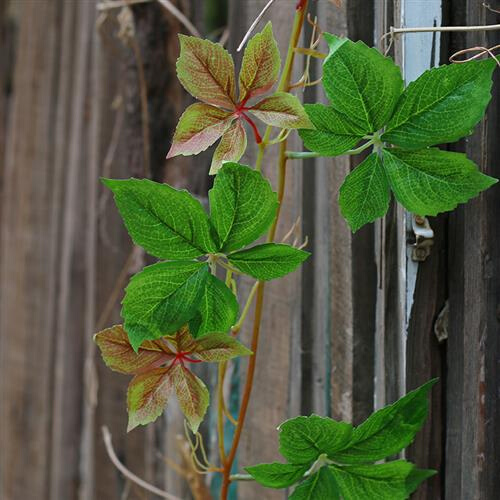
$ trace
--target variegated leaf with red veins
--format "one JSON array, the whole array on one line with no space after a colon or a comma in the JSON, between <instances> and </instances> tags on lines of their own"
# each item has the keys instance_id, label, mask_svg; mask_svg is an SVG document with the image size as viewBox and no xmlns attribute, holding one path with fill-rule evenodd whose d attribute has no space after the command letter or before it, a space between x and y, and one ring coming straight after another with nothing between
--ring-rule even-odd
<instances>
[{"instance_id":1,"label":"variegated leaf with red veins","mask_svg":"<svg viewBox=\"0 0 500 500\"><path fill-rule=\"evenodd\" d=\"M209 404L209 392L205 384L182 363L170 367L170 375L178 402L180 408L193 432L196 433L203 419Z\"/></svg>"},{"instance_id":2,"label":"variegated leaf with red veins","mask_svg":"<svg viewBox=\"0 0 500 500\"><path fill-rule=\"evenodd\" d=\"M174 389L174 380L171 375L172 367L155 368L136 375L129 384L127 396L128 420L127 432L129 432L139 425L146 425L156 420L163 412Z\"/></svg>"},{"instance_id":3,"label":"variegated leaf with red veins","mask_svg":"<svg viewBox=\"0 0 500 500\"><path fill-rule=\"evenodd\" d=\"M263 31L255 35L249 42L245 50L239 76L240 98L240 102L245 102L252 98L263 94L269 91L278 80L281 63L280 55L278 47L273 35L271 22L268 22Z\"/></svg>"},{"instance_id":4,"label":"variegated leaf with red veins","mask_svg":"<svg viewBox=\"0 0 500 500\"><path fill-rule=\"evenodd\" d=\"M253 353L242 344L232 337L225 334L209 334L196 340L196 346L193 352L193 357L206 362L220 362L234 357L250 355Z\"/></svg>"},{"instance_id":5,"label":"variegated leaf with red veins","mask_svg":"<svg viewBox=\"0 0 500 500\"><path fill-rule=\"evenodd\" d=\"M153 341L145 341L140 347L138 353L133 350L126 333L120 324L97 333L94 338L101 351L102 356L107 366L116 371L135 375L129 385L127 400L129 416L128 432L139 425L145 425L154 421L161 415L170 398L174 393L192 430L196 432L206 412L209 400L208 391L202 381L189 370L188 365L193 363L226 361L237 356L252 354L248 349L232 337L222 333L209 334L197 339L193 338L187 327L180 329L176 334Z\"/></svg>"},{"instance_id":6,"label":"variegated leaf with red veins","mask_svg":"<svg viewBox=\"0 0 500 500\"><path fill-rule=\"evenodd\" d=\"M221 142L215 151L209 174L215 174L225 161L238 161L246 150L247 140L243 121L248 123L254 135L256 143L260 144L262 139L256 124L248 114L252 113L268 125L290 129L303 129L314 128L300 102L295 96L282 92L277 93L252 106L247 106L248 101L269 91L277 81L281 63L278 47L273 35L271 23L268 23L262 32L253 37L246 48L239 77L240 99L236 101L235 92L234 62L232 58L222 46L206 40L180 35L181 53L177 63L178 78L188 92L205 103L190 106L182 116L177 127L167 159L179 155L197 154L212 145L222 136Z\"/></svg>"},{"instance_id":7,"label":"variegated leaf with red veins","mask_svg":"<svg viewBox=\"0 0 500 500\"><path fill-rule=\"evenodd\" d=\"M234 114L204 103L195 103L187 108L180 119L175 132L171 148L168 153L167 159L178 155L190 155L197 154L205 150L217 141L228 129L235 118Z\"/></svg>"},{"instance_id":8,"label":"variegated leaf with red veins","mask_svg":"<svg viewBox=\"0 0 500 500\"><path fill-rule=\"evenodd\" d=\"M262 100L248 110L265 123L269 125L281 128L293 128L310 129L314 127L297 97L285 92L278 92Z\"/></svg>"},{"instance_id":9,"label":"variegated leaf with red veins","mask_svg":"<svg viewBox=\"0 0 500 500\"><path fill-rule=\"evenodd\" d=\"M106 365L111 369L118 372L126 374L132 374L141 372L142 370L158 363L164 363L176 356L163 342L146 340L141 345L137 354L131 347L127 334L121 325L116 325L99 332L94 336L94 340L100 349L102 357Z\"/></svg>"},{"instance_id":10,"label":"variegated leaf with red veins","mask_svg":"<svg viewBox=\"0 0 500 500\"><path fill-rule=\"evenodd\" d=\"M209 173L211 175L215 175L223 164L226 161L237 162L243 155L247 146L247 137L246 132L240 120L236 120L224 134L214 153Z\"/></svg>"},{"instance_id":11,"label":"variegated leaf with red veins","mask_svg":"<svg viewBox=\"0 0 500 500\"><path fill-rule=\"evenodd\" d=\"M230 54L220 44L194 37L180 34L179 37L181 50L177 65L177 75L184 88L194 97L206 103L232 110L235 109L236 99L235 74L234 62Z\"/></svg>"}]
</instances>

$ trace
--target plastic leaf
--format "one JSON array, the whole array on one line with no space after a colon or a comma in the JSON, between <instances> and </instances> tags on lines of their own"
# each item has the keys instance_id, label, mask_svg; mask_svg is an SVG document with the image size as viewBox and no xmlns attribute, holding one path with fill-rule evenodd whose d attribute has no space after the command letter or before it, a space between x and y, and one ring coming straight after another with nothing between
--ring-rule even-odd
<instances>
[{"instance_id":1,"label":"plastic leaf","mask_svg":"<svg viewBox=\"0 0 500 500\"><path fill-rule=\"evenodd\" d=\"M357 167L346 178L340 189L339 198L339 203L341 212L348 222L353 232L357 231L361 227L365 224L374 221L376 218L384 216L388 209L390 198L390 187L382 164L382 160L377 153L372 153Z\"/></svg>"},{"instance_id":2,"label":"plastic leaf","mask_svg":"<svg viewBox=\"0 0 500 500\"><path fill-rule=\"evenodd\" d=\"M258 483L269 488L285 488L294 484L300 480L308 470L308 466L291 464L286 464L275 462L273 463L263 464L247 467L245 469Z\"/></svg>"},{"instance_id":3,"label":"plastic leaf","mask_svg":"<svg viewBox=\"0 0 500 500\"><path fill-rule=\"evenodd\" d=\"M310 253L285 244L266 243L236 252L228 255L228 259L231 264L239 270L248 275L260 280L270 280L282 277L292 272L303 262L309 257Z\"/></svg>"},{"instance_id":4,"label":"plastic leaf","mask_svg":"<svg viewBox=\"0 0 500 500\"><path fill-rule=\"evenodd\" d=\"M169 158L179 155L194 155L204 151L218 140L229 128L235 117L233 113L225 111L210 105L202 103L195 103L188 107L182 115L178 123L167 158Z\"/></svg>"},{"instance_id":5,"label":"plastic leaf","mask_svg":"<svg viewBox=\"0 0 500 500\"><path fill-rule=\"evenodd\" d=\"M196 316L189 322L190 330L194 337L199 337L208 333L219 332L228 332L235 323L239 312L239 305L237 299L231 290L221 280L209 274L203 295L201 297L200 302Z\"/></svg>"},{"instance_id":6,"label":"plastic leaf","mask_svg":"<svg viewBox=\"0 0 500 500\"><path fill-rule=\"evenodd\" d=\"M226 253L239 249L259 238L270 226L275 216L278 206L277 196L273 191L268 180L263 177L261 173L246 166L235 163L225 163L218 173L213 186L209 193L211 212L211 221L219 237L219 251Z\"/></svg>"},{"instance_id":7,"label":"plastic leaf","mask_svg":"<svg viewBox=\"0 0 500 500\"><path fill-rule=\"evenodd\" d=\"M464 203L482 191L495 184L497 180L483 174L478 170L476 165L463 154L439 150L435 148L416 151L406 151L395 148L384 150L384 167L392 189L398 201L409 211L419 215L436 215L441 212L452 210L460 203Z\"/></svg>"},{"instance_id":8,"label":"plastic leaf","mask_svg":"<svg viewBox=\"0 0 500 500\"><path fill-rule=\"evenodd\" d=\"M406 500L421 482L435 474L435 470L417 470L414 465L403 460L399 460L383 464L350 466L340 467L332 466L328 468L339 488L344 500L358 500L362 498L376 498L382 500Z\"/></svg>"},{"instance_id":9,"label":"plastic leaf","mask_svg":"<svg viewBox=\"0 0 500 500\"><path fill-rule=\"evenodd\" d=\"M185 190L179 191L165 184L158 183L145 179L109 180L104 178L103 183L113 192L115 201L129 233L135 243L141 246L150 254L163 259L181 259L197 257L215 251L215 244L212 239L211 230L207 215L200 203Z\"/></svg>"},{"instance_id":10,"label":"plastic leaf","mask_svg":"<svg viewBox=\"0 0 500 500\"><path fill-rule=\"evenodd\" d=\"M296 96L285 92L276 92L275 94L263 99L249 110L249 111L265 123L274 127L292 129L310 129L314 128L302 105Z\"/></svg>"},{"instance_id":11,"label":"plastic leaf","mask_svg":"<svg viewBox=\"0 0 500 500\"><path fill-rule=\"evenodd\" d=\"M127 399L127 404L129 416L129 420L127 430L129 432L139 425L145 425L154 421L162 414L174 389L170 371L170 368L156 368L146 372L136 375L129 384Z\"/></svg>"},{"instance_id":12,"label":"plastic leaf","mask_svg":"<svg viewBox=\"0 0 500 500\"><path fill-rule=\"evenodd\" d=\"M126 374L131 374L136 373L156 362L167 359L170 353L157 341L144 341L137 353L133 350L127 335L122 325L116 325L99 332L94 336L94 340L100 349L102 357L106 365L111 369L118 372Z\"/></svg>"},{"instance_id":13,"label":"plastic leaf","mask_svg":"<svg viewBox=\"0 0 500 500\"><path fill-rule=\"evenodd\" d=\"M243 58L239 77L240 97L240 101L245 101L251 98L265 93L271 89L278 79L281 62L279 50L273 35L271 22L268 22L262 32L255 35L249 42L245 50Z\"/></svg>"},{"instance_id":14,"label":"plastic leaf","mask_svg":"<svg viewBox=\"0 0 500 500\"><path fill-rule=\"evenodd\" d=\"M147 340L136 354L121 324L98 333L94 338L108 367L123 373L136 374L129 385L127 401L129 414L129 431L139 425L145 425L155 420L163 411L174 392L192 430L196 432L208 406L209 398L208 390L200 379L190 372L186 365L193 363L226 361L237 356L250 355L250 351L235 339L225 334L213 334L198 340L193 338L188 328L184 327L178 330L175 335L164 337L153 342Z\"/></svg>"},{"instance_id":15,"label":"plastic leaf","mask_svg":"<svg viewBox=\"0 0 500 500\"><path fill-rule=\"evenodd\" d=\"M365 134L344 115L343 115L330 106L326 106L322 104L305 104L304 107L311 121L315 127L315 131L306 129L299 130L299 134L307 148L324 156L339 156L355 146L362 139Z\"/></svg>"},{"instance_id":16,"label":"plastic leaf","mask_svg":"<svg viewBox=\"0 0 500 500\"><path fill-rule=\"evenodd\" d=\"M492 75L497 63L492 59L481 61L472 61L461 64L446 65L426 71L415 81L408 86L398 103L397 108L382 137L383 140L408 149L418 149L428 146L455 141L471 133L472 128L480 121L491 98Z\"/></svg>"},{"instance_id":17,"label":"plastic leaf","mask_svg":"<svg viewBox=\"0 0 500 500\"><path fill-rule=\"evenodd\" d=\"M325 466L299 485L290 496L290 500L340 500L340 493L337 484L329 470ZM362 497L361 497L356 500L360 500ZM367 498L371 497L363 497Z\"/></svg>"},{"instance_id":18,"label":"plastic leaf","mask_svg":"<svg viewBox=\"0 0 500 500\"><path fill-rule=\"evenodd\" d=\"M232 337L226 334L219 333L217 334L210 334L198 339L192 353L194 358L207 362L217 362L226 361L235 357L251 355L253 353L242 344Z\"/></svg>"},{"instance_id":19,"label":"plastic leaf","mask_svg":"<svg viewBox=\"0 0 500 500\"><path fill-rule=\"evenodd\" d=\"M220 142L215 151L213 156L209 173L211 175L216 175L224 162L237 162L243 155L247 147L247 135L241 120L236 120L224 134Z\"/></svg>"},{"instance_id":20,"label":"plastic leaf","mask_svg":"<svg viewBox=\"0 0 500 500\"><path fill-rule=\"evenodd\" d=\"M375 132L385 125L392 115L403 89L403 83L399 69L390 58L385 57L375 49L370 48L360 41L355 43L345 38L341 38L325 33L325 38L330 48L330 53L323 66L323 86L332 106L339 112L345 115L365 133Z\"/></svg>"},{"instance_id":21,"label":"plastic leaf","mask_svg":"<svg viewBox=\"0 0 500 500\"><path fill-rule=\"evenodd\" d=\"M206 103L232 110L235 108L236 99L235 80L234 75L235 71L232 56L219 44L198 38L179 34L181 51L177 64L177 75L184 88L194 97Z\"/></svg>"},{"instance_id":22,"label":"plastic leaf","mask_svg":"<svg viewBox=\"0 0 500 500\"><path fill-rule=\"evenodd\" d=\"M193 318L197 311L200 299L205 289L205 285L208 274L208 267L206 263L189 261L176 261L159 263L146 267L132 278L126 290L126 294L123 301L122 316L125 322L125 327L133 347L136 351L144 340L155 339L176 331L183 325Z\"/></svg>"},{"instance_id":23,"label":"plastic leaf","mask_svg":"<svg viewBox=\"0 0 500 500\"><path fill-rule=\"evenodd\" d=\"M315 415L308 416L301 416L288 420L281 424L279 428L280 453L291 463L298 464L309 464L316 460L321 454L332 455L336 452L345 448L350 443L352 432L352 426L344 422L338 422L332 419Z\"/></svg>"},{"instance_id":24,"label":"plastic leaf","mask_svg":"<svg viewBox=\"0 0 500 500\"><path fill-rule=\"evenodd\" d=\"M428 414L428 395L431 388L438 380L434 379L415 390L410 392L402 398L394 403L379 410L373 414L359 426L355 428L349 446L343 450L331 456L337 462L347 464L356 464L376 461L398 453L412 442L416 434L421 428Z\"/></svg>"},{"instance_id":25,"label":"plastic leaf","mask_svg":"<svg viewBox=\"0 0 500 500\"><path fill-rule=\"evenodd\" d=\"M208 390L203 382L182 364L177 364L171 368L171 373L170 375L180 408L187 420L192 431L196 433L209 405L209 394Z\"/></svg>"}]
</instances>

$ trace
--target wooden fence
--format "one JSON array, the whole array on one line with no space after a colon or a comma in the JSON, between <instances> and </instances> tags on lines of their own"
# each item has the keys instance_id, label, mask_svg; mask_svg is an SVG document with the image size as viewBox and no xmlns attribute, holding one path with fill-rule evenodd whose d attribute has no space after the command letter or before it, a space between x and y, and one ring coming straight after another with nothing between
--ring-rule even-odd
<instances>
[{"instance_id":1,"label":"wooden fence","mask_svg":"<svg viewBox=\"0 0 500 500\"><path fill-rule=\"evenodd\" d=\"M118 456L135 474L183 499L191 498L186 481L165 460L165 455L182 465L178 436L183 434L182 418L174 406L155 425L126 434L125 394L127 379L106 369L96 355L91 336L98 328L118 322L121 290L131 274L145 264L147 257L133 248L108 194L99 186L98 176L147 176L189 189L204 200L209 186L207 156L164 161L178 116L189 100L174 78L179 22L154 0L125 9L96 10L98 0L0 0L0 180L1 184L0 313L0 499L98 500L154 498L126 481L109 461L101 438L101 425L109 426ZM336 199L340 184L357 160L342 158L290 162L286 200L277 238L283 237L300 216L298 238L308 238L313 257L301 270L266 289L266 303L256 380L238 459L239 466L277 459L277 425L287 417L314 412L358 423L373 411L434 376L441 377L433 392L430 419L406 455L420 466L438 469L440 473L416 492L415 499L494 500L500 490L500 375L499 371L500 265L499 186L493 188L451 214L429 220L435 235L430 255L422 262L412 260L413 236L407 229L408 216L395 205L386 218L352 235L340 215ZM329 0L309 2L322 29L376 45L392 25L476 25L500 23L500 17L476 0L344 0L338 8ZM407 78L448 59L452 52L470 46L499 44L499 31L470 33L405 35L395 39L392 50ZM488 174L500 178L500 75L496 72L492 104L474 134L452 148L465 152ZM266 0L228 0L229 48L232 52ZM224 1L174 1L204 34L217 28ZM286 45L296 0L277 0L268 14L282 48ZM239 500L282 499L285 494L247 483L237 486ZM245 372L245 362L233 369L232 388L235 392ZM305 91L304 100L324 99L316 86ZM273 151L265 157L266 172L273 175ZM250 151L242 161L251 164L255 152ZM210 371L203 374L209 382L215 375ZM212 443L208 425L203 432Z\"/></svg>"}]
</instances>

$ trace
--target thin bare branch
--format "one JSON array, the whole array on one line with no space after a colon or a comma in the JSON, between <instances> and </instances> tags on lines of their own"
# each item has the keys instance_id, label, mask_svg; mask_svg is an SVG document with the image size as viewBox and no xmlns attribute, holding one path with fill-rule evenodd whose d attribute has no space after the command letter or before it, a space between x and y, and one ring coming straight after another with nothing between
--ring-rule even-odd
<instances>
[{"instance_id":1,"label":"thin bare branch","mask_svg":"<svg viewBox=\"0 0 500 500\"><path fill-rule=\"evenodd\" d=\"M112 436L107 426L103 426L102 431L103 439L108 456L113 464L125 477L139 486L144 489L162 498L169 500L183 500L178 497L163 491L140 478L130 471L121 463L116 454L112 445Z\"/></svg>"},{"instance_id":2,"label":"thin bare branch","mask_svg":"<svg viewBox=\"0 0 500 500\"><path fill-rule=\"evenodd\" d=\"M172 4L170 0L157 0L159 3L181 22L188 31L191 34L196 37L200 37L201 36L199 32L196 28L186 16L173 4Z\"/></svg>"},{"instance_id":3,"label":"thin bare branch","mask_svg":"<svg viewBox=\"0 0 500 500\"><path fill-rule=\"evenodd\" d=\"M267 11L271 6L274 2L276 0L269 0L268 2L261 11L250 27L246 33L237 49L237 53L241 51L251 35L255 28L258 24Z\"/></svg>"},{"instance_id":4,"label":"thin bare branch","mask_svg":"<svg viewBox=\"0 0 500 500\"><path fill-rule=\"evenodd\" d=\"M98 3L96 7L98 11L106 11L112 9L124 7L129 6L136 4L147 3L153 0L115 0L109 1L105 0L99 3Z\"/></svg>"}]
</instances>

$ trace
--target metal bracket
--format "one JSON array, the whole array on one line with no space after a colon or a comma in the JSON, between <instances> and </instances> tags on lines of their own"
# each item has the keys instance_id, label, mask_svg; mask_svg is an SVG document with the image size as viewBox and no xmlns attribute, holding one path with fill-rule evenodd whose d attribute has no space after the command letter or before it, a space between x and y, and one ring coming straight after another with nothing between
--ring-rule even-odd
<instances>
[{"instance_id":1,"label":"metal bracket","mask_svg":"<svg viewBox=\"0 0 500 500\"><path fill-rule=\"evenodd\" d=\"M423 216L413 215L412 218L412 228L415 238L412 251L412 261L422 262L425 261L431 252L431 248L434 243L434 233L427 218Z\"/></svg>"}]
</instances>

